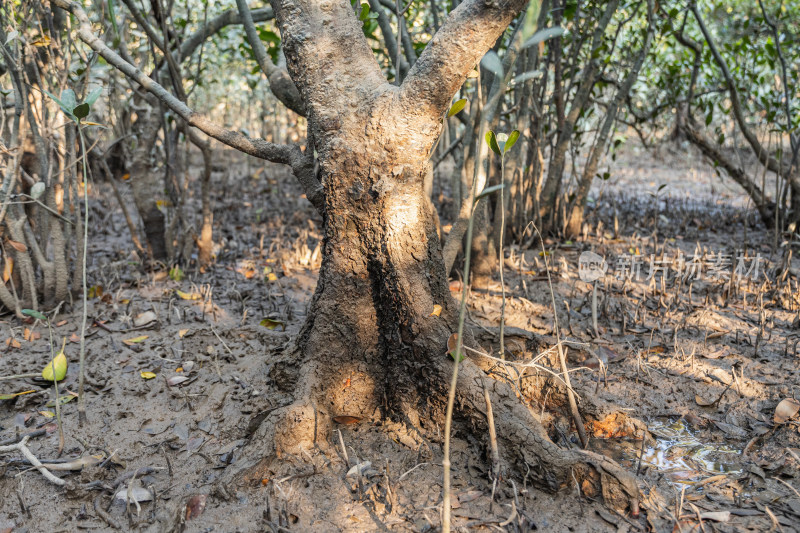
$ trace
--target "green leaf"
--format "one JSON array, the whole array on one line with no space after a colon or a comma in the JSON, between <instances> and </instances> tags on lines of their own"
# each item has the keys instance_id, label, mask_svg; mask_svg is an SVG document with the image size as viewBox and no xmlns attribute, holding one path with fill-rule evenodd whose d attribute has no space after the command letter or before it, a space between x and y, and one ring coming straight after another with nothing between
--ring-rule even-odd
<instances>
[{"instance_id":1,"label":"green leaf","mask_svg":"<svg viewBox=\"0 0 800 533\"><path fill-rule=\"evenodd\" d=\"M64 108L64 105L61 100L51 93L45 90L42 91L50 98L57 103L60 107Z\"/></svg>"},{"instance_id":2,"label":"green leaf","mask_svg":"<svg viewBox=\"0 0 800 533\"><path fill-rule=\"evenodd\" d=\"M109 17L114 31L117 36L119 36L118 25L117 27L115 8L114 0L107 0L108 11Z\"/></svg>"},{"instance_id":3,"label":"green leaf","mask_svg":"<svg viewBox=\"0 0 800 533\"><path fill-rule=\"evenodd\" d=\"M97 87L89 93L84 102L90 106L94 105L94 104L98 98L102 93L103 87Z\"/></svg>"},{"instance_id":4,"label":"green leaf","mask_svg":"<svg viewBox=\"0 0 800 533\"><path fill-rule=\"evenodd\" d=\"M0 400L9 400L15 398L19 396L30 394L36 391L34 390L27 390L22 392L7 394L0 394Z\"/></svg>"},{"instance_id":5,"label":"green leaf","mask_svg":"<svg viewBox=\"0 0 800 533\"><path fill-rule=\"evenodd\" d=\"M72 111L72 107L68 108L65 105L63 101L47 91L43 89L42 90L45 94L58 104L64 113L72 120L77 122L77 118L73 115ZM74 91L72 94L74 99Z\"/></svg>"},{"instance_id":6,"label":"green leaf","mask_svg":"<svg viewBox=\"0 0 800 533\"><path fill-rule=\"evenodd\" d=\"M179 282L183 280L185 276L183 270L178 266L176 265L169 269L168 274L169 278L175 281Z\"/></svg>"},{"instance_id":7,"label":"green leaf","mask_svg":"<svg viewBox=\"0 0 800 533\"><path fill-rule=\"evenodd\" d=\"M521 31L522 39L525 40L534 34L537 30L538 18L541 6L539 2L530 2L524 16L524 20Z\"/></svg>"},{"instance_id":8,"label":"green leaf","mask_svg":"<svg viewBox=\"0 0 800 533\"><path fill-rule=\"evenodd\" d=\"M491 72L498 77L501 78L503 77L504 71L501 61L497 53L490 49L482 58L480 63L482 67Z\"/></svg>"},{"instance_id":9,"label":"green leaf","mask_svg":"<svg viewBox=\"0 0 800 533\"><path fill-rule=\"evenodd\" d=\"M73 108L73 113L79 120L87 117L90 111L90 105L85 102Z\"/></svg>"},{"instance_id":10,"label":"green leaf","mask_svg":"<svg viewBox=\"0 0 800 533\"><path fill-rule=\"evenodd\" d=\"M464 109L464 108L468 100L462 98L453 103L447 114L448 119L449 118L457 114Z\"/></svg>"},{"instance_id":11,"label":"green leaf","mask_svg":"<svg viewBox=\"0 0 800 533\"><path fill-rule=\"evenodd\" d=\"M521 48L524 49L549 39L563 35L565 30L561 27L553 27L544 29L538 31L526 41L525 41Z\"/></svg>"},{"instance_id":12,"label":"green leaf","mask_svg":"<svg viewBox=\"0 0 800 533\"><path fill-rule=\"evenodd\" d=\"M61 94L61 105L67 109L70 110L74 109L77 105L77 101L75 93L72 89L64 89Z\"/></svg>"},{"instance_id":13,"label":"green leaf","mask_svg":"<svg viewBox=\"0 0 800 533\"><path fill-rule=\"evenodd\" d=\"M285 331L285 323L279 320L274 319L270 318L264 318L260 323L260 325L265 327L271 330L275 330L278 327L280 327L282 331Z\"/></svg>"},{"instance_id":14,"label":"green leaf","mask_svg":"<svg viewBox=\"0 0 800 533\"><path fill-rule=\"evenodd\" d=\"M476 201L495 192L504 188L506 184L499 184L489 187L485 188L476 198Z\"/></svg>"},{"instance_id":15,"label":"green leaf","mask_svg":"<svg viewBox=\"0 0 800 533\"><path fill-rule=\"evenodd\" d=\"M77 397L77 395L73 396L74 395L67 395L58 397L58 404L63 405L72 401ZM46 403L46 407L55 407L56 403L56 400L52 400Z\"/></svg>"},{"instance_id":16,"label":"green leaf","mask_svg":"<svg viewBox=\"0 0 800 533\"><path fill-rule=\"evenodd\" d=\"M492 131L488 131L485 136L486 141L493 152L494 152L498 155L502 155L501 151L499 146L494 132Z\"/></svg>"},{"instance_id":17,"label":"green leaf","mask_svg":"<svg viewBox=\"0 0 800 533\"><path fill-rule=\"evenodd\" d=\"M509 135L503 147L503 154L507 153L514 145L520 137L520 133L518 130L514 130Z\"/></svg>"},{"instance_id":18,"label":"green leaf","mask_svg":"<svg viewBox=\"0 0 800 533\"><path fill-rule=\"evenodd\" d=\"M49 320L45 315L38 311L31 309L22 309L21 312L24 315L46 322Z\"/></svg>"},{"instance_id":19,"label":"green leaf","mask_svg":"<svg viewBox=\"0 0 800 533\"><path fill-rule=\"evenodd\" d=\"M452 351L447 353L455 362L456 358L456 351ZM460 355L459 359L459 363L465 359L467 358L463 352L458 355Z\"/></svg>"},{"instance_id":20,"label":"green leaf","mask_svg":"<svg viewBox=\"0 0 800 533\"><path fill-rule=\"evenodd\" d=\"M368 18L370 9L369 4L364 3L366 4L361 4L361 11L359 17L359 21L364 21Z\"/></svg>"}]
</instances>

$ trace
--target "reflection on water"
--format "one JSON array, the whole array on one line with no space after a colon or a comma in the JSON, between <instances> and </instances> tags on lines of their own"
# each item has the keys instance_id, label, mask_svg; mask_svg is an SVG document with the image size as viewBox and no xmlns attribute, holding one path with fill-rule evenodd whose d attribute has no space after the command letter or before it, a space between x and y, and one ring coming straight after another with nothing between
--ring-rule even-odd
<instances>
[{"instance_id":1,"label":"reflection on water","mask_svg":"<svg viewBox=\"0 0 800 533\"><path fill-rule=\"evenodd\" d=\"M740 450L721 444L704 442L687 427L685 422L682 418L674 421L656 420L651 421L649 429L656 440L654 447L646 444L642 456L642 468L649 467L654 468L663 473L674 483L690 484L712 475L721 474L735 474L741 472ZM636 470L642 442L628 439L608 439L606 440L593 440L590 446L593 450L605 454L629 469Z\"/></svg>"}]
</instances>

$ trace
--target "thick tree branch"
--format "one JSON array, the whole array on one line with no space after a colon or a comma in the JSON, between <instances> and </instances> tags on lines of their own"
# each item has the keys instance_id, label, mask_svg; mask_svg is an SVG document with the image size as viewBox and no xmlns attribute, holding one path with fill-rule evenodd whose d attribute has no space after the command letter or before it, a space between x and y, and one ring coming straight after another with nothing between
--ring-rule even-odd
<instances>
[{"instance_id":1,"label":"thick tree branch","mask_svg":"<svg viewBox=\"0 0 800 533\"><path fill-rule=\"evenodd\" d=\"M272 93L288 108L302 116L305 116L305 107L298 91L285 68L281 68L275 65L267 54L266 50L258 34L246 0L236 0L237 6L247 37L260 68L267 78Z\"/></svg>"},{"instance_id":2,"label":"thick tree branch","mask_svg":"<svg viewBox=\"0 0 800 533\"><path fill-rule=\"evenodd\" d=\"M401 88L401 98L412 103L418 112L426 114L430 119L438 121L449 106L452 97L484 54L495 42L525 5L528 0L499 0L493 3L482 0L466 0L452 12L411 69Z\"/></svg>"},{"instance_id":3,"label":"thick tree branch","mask_svg":"<svg viewBox=\"0 0 800 533\"><path fill-rule=\"evenodd\" d=\"M342 94L349 94L354 99L362 99L375 92L386 81L363 34L361 23L356 17L349 0L271 0L281 33L283 49L287 59L289 72L303 99L309 118L325 130L330 131L338 128L339 114L336 110L341 107L338 102Z\"/></svg>"},{"instance_id":4,"label":"thick tree branch","mask_svg":"<svg viewBox=\"0 0 800 533\"><path fill-rule=\"evenodd\" d=\"M728 91L735 119L743 135L760 161L772 171L785 177L789 177L790 165L781 165L762 145L747 123L743 110L738 90L726 62L720 53L713 38L704 23L697 7L693 2L690 7L717 64L722 72Z\"/></svg>"},{"instance_id":5,"label":"thick tree branch","mask_svg":"<svg viewBox=\"0 0 800 533\"><path fill-rule=\"evenodd\" d=\"M716 142L706 137L697 127L690 118L687 122L682 125L682 129L687 139L700 149L709 159L721 166L732 179L744 189L753 201L764 223L769 227L773 227L775 222L775 203L766 201L766 197L760 187L751 180L743 169L737 165L720 150Z\"/></svg>"}]
</instances>

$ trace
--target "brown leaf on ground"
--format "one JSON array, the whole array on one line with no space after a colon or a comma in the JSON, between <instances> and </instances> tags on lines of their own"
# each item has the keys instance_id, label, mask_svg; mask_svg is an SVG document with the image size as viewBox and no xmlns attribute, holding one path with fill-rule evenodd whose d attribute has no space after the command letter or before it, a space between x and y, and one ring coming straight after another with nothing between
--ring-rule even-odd
<instances>
[{"instance_id":1,"label":"brown leaf on ground","mask_svg":"<svg viewBox=\"0 0 800 533\"><path fill-rule=\"evenodd\" d=\"M198 517L204 512L206 504L207 499L207 495L203 494L199 494L191 497L188 501L186 507L186 520L190 520Z\"/></svg>"},{"instance_id":2,"label":"brown leaf on ground","mask_svg":"<svg viewBox=\"0 0 800 533\"><path fill-rule=\"evenodd\" d=\"M776 424L782 424L795 417L800 411L800 402L792 398L786 398L780 402L776 408L773 419Z\"/></svg>"},{"instance_id":3,"label":"brown leaf on ground","mask_svg":"<svg viewBox=\"0 0 800 533\"><path fill-rule=\"evenodd\" d=\"M332 419L337 423L345 425L351 425L359 422L364 418L355 416L345 415L336 416Z\"/></svg>"}]
</instances>

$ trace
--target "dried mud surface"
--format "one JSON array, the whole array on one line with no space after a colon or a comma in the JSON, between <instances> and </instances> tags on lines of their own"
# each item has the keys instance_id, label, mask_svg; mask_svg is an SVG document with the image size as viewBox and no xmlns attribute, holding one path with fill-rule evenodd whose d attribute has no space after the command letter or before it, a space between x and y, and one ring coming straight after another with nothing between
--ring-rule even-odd
<instances>
[{"instance_id":1,"label":"dried mud surface","mask_svg":"<svg viewBox=\"0 0 800 533\"><path fill-rule=\"evenodd\" d=\"M567 342L572 377L593 449L608 454L638 474L644 497L639 517L607 508L579 487L566 487L558 494L541 493L526 482L526 472L508 472L493 495L483 444L456 432L452 453L455 525L462 531L697 531L701 519L706 531L800 531L800 425L797 417L776 425L773 418L779 401L800 396L797 347L800 300L797 265L782 248L773 251L774 235L758 225L730 184L714 188L716 177L689 175L685 157L630 152L618 160L619 176L597 192L600 197L589 217L587 238L575 243L546 242L547 254L513 247L506 252L506 357L515 363L522 400L547 423L553 440L562 446L579 446L551 357L530 365L533 356L554 344L557 332ZM164 271L146 272L128 243L127 229L103 184L93 205L90 280L104 290L89 302L87 424L79 426L75 400L62 406L65 445L61 459L100 455L111 459L76 472L54 472L68 482L66 489L50 484L15 453L0 455L0 532L97 530L188 531L434 531L440 526L442 434L419 435L400 420L370 420L338 426L328 445L300 457L280 457L259 463L261 444L250 437L267 413L292 401L296 368L287 349L303 322L319 265L320 221L284 171L234 164L215 174L217 263L205 273L186 268L186 278L177 282ZM643 258L694 254L698 249L733 254L744 248L764 259L760 281L700 280L688 286L616 279L611 271L598 285L597 332L592 325L592 285L579 279L580 252L593 249L614 266L620 257L637 253ZM28 447L41 460L57 458L59 437L47 403L56 397L41 379L0 381L0 394L34 391L0 403L0 446L33 431ZM40 371L50 356L47 327L40 325L26 335L29 325L7 315L0 326L0 376ZM470 294L471 316L484 350L496 350L502 291L496 277L488 291ZM76 391L80 305L65 308L52 328L56 345L65 338L70 372L59 388L62 396ZM658 203L644 191L665 176L672 180ZM152 501L124 503L127 493L147 494ZM545 259L557 303L554 317ZM684 186L696 192L690 200L680 192Z\"/></svg>"}]
</instances>

